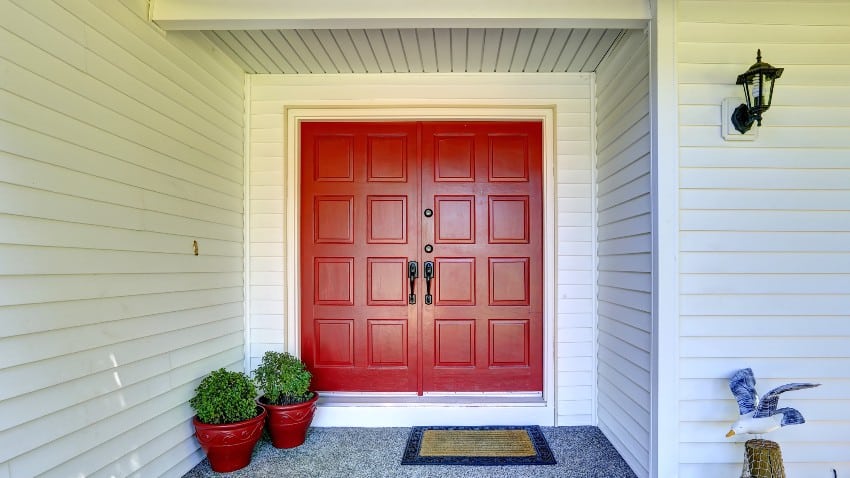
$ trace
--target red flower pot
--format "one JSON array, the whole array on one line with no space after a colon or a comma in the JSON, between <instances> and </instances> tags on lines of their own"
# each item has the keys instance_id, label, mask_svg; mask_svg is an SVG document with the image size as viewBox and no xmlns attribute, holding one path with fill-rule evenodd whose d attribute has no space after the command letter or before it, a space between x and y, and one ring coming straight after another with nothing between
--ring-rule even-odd
<instances>
[{"instance_id":1,"label":"red flower pot","mask_svg":"<svg viewBox=\"0 0 850 478\"><path fill-rule=\"evenodd\" d=\"M267 414L266 409L258 407L258 415L252 419L228 424L207 424L200 422L196 415L193 419L197 438L209 461L213 471L220 472L230 472L243 468L249 464L256 442L261 438L263 427Z\"/></svg>"},{"instance_id":2,"label":"red flower pot","mask_svg":"<svg viewBox=\"0 0 850 478\"><path fill-rule=\"evenodd\" d=\"M267 411L267 426L274 448L294 448L304 443L307 431L312 421L316 407L316 403L318 399L318 393L314 393L311 399L302 403L291 405L274 405L266 403L263 396L259 402Z\"/></svg>"}]
</instances>

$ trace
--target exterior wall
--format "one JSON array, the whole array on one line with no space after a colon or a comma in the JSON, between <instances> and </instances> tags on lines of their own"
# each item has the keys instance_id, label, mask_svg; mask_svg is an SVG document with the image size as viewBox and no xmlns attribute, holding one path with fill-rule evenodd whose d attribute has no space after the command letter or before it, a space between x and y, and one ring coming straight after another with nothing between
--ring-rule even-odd
<instances>
[{"instance_id":1,"label":"exterior wall","mask_svg":"<svg viewBox=\"0 0 850 478\"><path fill-rule=\"evenodd\" d=\"M289 236L285 233L284 146L284 107L295 105L395 104L404 105L455 104L492 99L494 105L556 104L557 108L556 156L557 196L557 248L558 262L556 283L549 286L557 289L557 345L556 352L558 425L592 424L594 407L593 322L591 180L591 76L587 74L508 74L465 75L461 74L397 75L370 75L252 76L250 90L250 170L249 203L251 368L267 349L284 349L289 319L286 315L284 280L287 263L284 253Z\"/></svg>"},{"instance_id":2,"label":"exterior wall","mask_svg":"<svg viewBox=\"0 0 850 478\"><path fill-rule=\"evenodd\" d=\"M820 388L783 394L779 405L799 408L809 423L784 428L768 436L781 444L788 477L821 477L850 475L850 253L850 11L847 1L678 1L678 59L680 130L680 280L681 292L680 473L681 477L738 476L742 465L744 437L728 440L723 437L738 411L728 387L728 377L738 368L753 367L761 394L785 382L808 381L823 383ZM734 79L755 61L756 48L762 48L763 60L786 70L777 82L774 100L755 141L724 141L720 133L720 105L723 98L743 95Z\"/></svg>"},{"instance_id":3,"label":"exterior wall","mask_svg":"<svg viewBox=\"0 0 850 478\"><path fill-rule=\"evenodd\" d=\"M598 274L597 278L598 296L598 425L639 477L648 476L651 417L650 377L652 264L651 259L651 244L649 69L647 35L642 31L631 31L624 36L606 58L596 73L596 109L597 159L596 189Z\"/></svg>"},{"instance_id":4,"label":"exterior wall","mask_svg":"<svg viewBox=\"0 0 850 478\"><path fill-rule=\"evenodd\" d=\"M71 2L0 0L0 281L0 477L67 476L180 476L203 458L193 435L188 402L201 376L218 367L243 368L243 74L210 46L177 32L165 36L147 23L144 0L95 0ZM193 239L199 242L200 256L192 255Z\"/></svg>"}]
</instances>

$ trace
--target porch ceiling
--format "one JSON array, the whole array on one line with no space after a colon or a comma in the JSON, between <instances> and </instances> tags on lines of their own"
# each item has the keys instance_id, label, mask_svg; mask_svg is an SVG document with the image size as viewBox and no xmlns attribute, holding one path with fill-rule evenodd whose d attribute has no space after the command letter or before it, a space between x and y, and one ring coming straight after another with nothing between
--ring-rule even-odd
<instances>
[{"instance_id":1,"label":"porch ceiling","mask_svg":"<svg viewBox=\"0 0 850 478\"><path fill-rule=\"evenodd\" d=\"M385 28L381 29L296 29L274 30L208 30L203 33L248 73L267 74L380 73L493 72L592 72L625 30L618 28L426 28L406 29Z\"/></svg>"},{"instance_id":2,"label":"porch ceiling","mask_svg":"<svg viewBox=\"0 0 850 478\"><path fill-rule=\"evenodd\" d=\"M202 31L248 73L302 74L356 73L521 72L592 72L626 28L644 28L650 16L650 0L371 0L322 0L318 1L288 0L151 0L150 18L165 29Z\"/></svg>"}]
</instances>

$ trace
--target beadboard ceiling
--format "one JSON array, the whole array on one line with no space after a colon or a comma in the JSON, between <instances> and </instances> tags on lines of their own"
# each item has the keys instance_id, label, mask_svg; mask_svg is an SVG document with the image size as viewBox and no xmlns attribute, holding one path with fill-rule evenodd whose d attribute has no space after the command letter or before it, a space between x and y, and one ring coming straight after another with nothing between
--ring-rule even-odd
<instances>
[{"instance_id":1,"label":"beadboard ceiling","mask_svg":"<svg viewBox=\"0 0 850 478\"><path fill-rule=\"evenodd\" d=\"M203 33L248 73L258 74L409 73L476 72L592 72L623 33L624 29L583 28L384 28L380 29L293 29L271 30L208 30Z\"/></svg>"}]
</instances>

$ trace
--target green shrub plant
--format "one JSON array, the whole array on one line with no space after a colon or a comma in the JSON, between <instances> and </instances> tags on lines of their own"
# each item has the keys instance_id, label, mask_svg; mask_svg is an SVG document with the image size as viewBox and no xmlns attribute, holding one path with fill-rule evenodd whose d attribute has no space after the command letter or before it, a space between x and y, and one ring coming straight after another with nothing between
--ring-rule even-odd
<instances>
[{"instance_id":1,"label":"green shrub plant","mask_svg":"<svg viewBox=\"0 0 850 478\"><path fill-rule=\"evenodd\" d=\"M257 393L255 385L246 373L230 371L222 368L212 372L202 380L196 389L196 394L189 403L196 413L199 421L208 424L222 424L233 423L250 419L258 415L256 399Z\"/></svg>"},{"instance_id":2,"label":"green shrub plant","mask_svg":"<svg viewBox=\"0 0 850 478\"><path fill-rule=\"evenodd\" d=\"M312 376L300 359L286 352L267 351L263 356L261 362L253 372L255 381L262 392L264 402L273 405L289 405L306 402L313 397L313 393L309 391Z\"/></svg>"}]
</instances>

